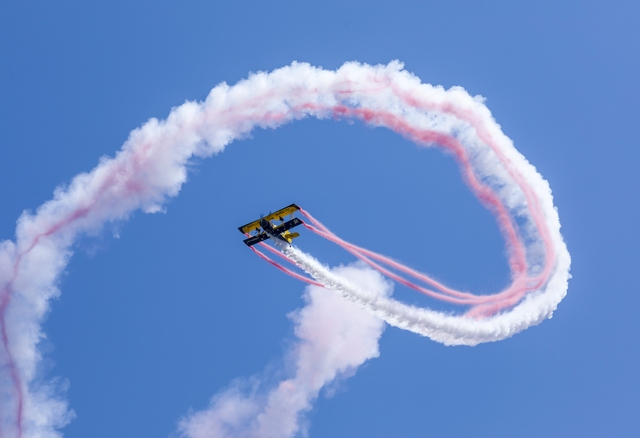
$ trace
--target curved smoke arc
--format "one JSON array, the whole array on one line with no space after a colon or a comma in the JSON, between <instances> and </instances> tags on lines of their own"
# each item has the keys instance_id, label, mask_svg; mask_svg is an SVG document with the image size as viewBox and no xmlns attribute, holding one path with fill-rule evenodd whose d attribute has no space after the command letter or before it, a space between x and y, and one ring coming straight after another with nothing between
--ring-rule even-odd
<instances>
[{"instance_id":1,"label":"curved smoke arc","mask_svg":"<svg viewBox=\"0 0 640 438\"><path fill-rule=\"evenodd\" d=\"M165 121L152 119L134 131L114 158L103 158L94 170L75 176L69 185L55 190L53 199L40 206L35 214L24 213L18 220L15 241L0 242L0 323L5 377L0 415L1 437L55 437L72 416L65 402L48 385L34 383L41 356L37 347L41 334L41 320L49 309L49 300L60 293L55 284L71 255L71 245L82 234L100 229L107 222L127 219L137 208L150 213L160 211L167 198L177 195L187 176L187 164L192 157L206 157L222 152L231 141L245 137L255 128L273 128L309 116L320 118L356 118L371 126L385 126L423 145L446 145L462 166L464 177L483 203L495 213L509 248L509 260L515 287L527 294L513 294L515 308L488 318L456 317L426 310L421 313L392 301L366 305L389 322L428 336L439 342L471 344L502 339L549 317L567 292L570 258L560 232L560 224L548 184L525 159L502 132L479 97L470 96L460 87L445 89L421 83L417 77L403 70L402 63L374 66L348 62L334 72L298 62L270 73L257 73L231 87L224 83L213 88L204 102L187 102L173 109ZM360 300L358 291L338 278L328 276L319 263L293 249L287 254L325 285L329 284L352 300ZM480 308L478 316L490 314L496 309Z\"/></svg>"}]
</instances>

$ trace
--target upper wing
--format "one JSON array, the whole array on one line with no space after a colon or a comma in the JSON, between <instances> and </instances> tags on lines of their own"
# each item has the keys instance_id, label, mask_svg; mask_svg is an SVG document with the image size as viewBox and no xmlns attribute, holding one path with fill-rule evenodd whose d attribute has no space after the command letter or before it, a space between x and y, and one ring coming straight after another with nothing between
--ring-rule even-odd
<instances>
[{"instance_id":1,"label":"upper wing","mask_svg":"<svg viewBox=\"0 0 640 438\"><path fill-rule=\"evenodd\" d=\"M262 227L260 225L260 220L256 220L238 228L242 234L248 234L253 231Z\"/></svg>"},{"instance_id":2,"label":"upper wing","mask_svg":"<svg viewBox=\"0 0 640 438\"><path fill-rule=\"evenodd\" d=\"M291 205L279 210L264 217L265 220L271 221L276 220L280 220L284 221L284 218L300 210L300 207L295 204L291 204Z\"/></svg>"},{"instance_id":3,"label":"upper wing","mask_svg":"<svg viewBox=\"0 0 640 438\"><path fill-rule=\"evenodd\" d=\"M268 215L264 219L270 222L274 220L284 220L284 217L288 216L300 210L300 207L295 204L292 204L288 206L275 212ZM259 219L238 228L242 234L247 234L257 229L261 228L260 223Z\"/></svg>"}]
</instances>

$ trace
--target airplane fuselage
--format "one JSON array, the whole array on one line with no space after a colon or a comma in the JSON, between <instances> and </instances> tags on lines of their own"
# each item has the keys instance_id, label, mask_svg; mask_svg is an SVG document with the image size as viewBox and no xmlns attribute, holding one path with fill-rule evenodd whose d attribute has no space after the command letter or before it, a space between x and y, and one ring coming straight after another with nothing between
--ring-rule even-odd
<instances>
[{"instance_id":1,"label":"airplane fuselage","mask_svg":"<svg viewBox=\"0 0 640 438\"><path fill-rule=\"evenodd\" d=\"M278 233L275 231L271 223L267 220L263 218L261 219L260 220L260 224L264 232L265 232L271 237L277 239L286 243L289 244L289 242L283 237Z\"/></svg>"}]
</instances>

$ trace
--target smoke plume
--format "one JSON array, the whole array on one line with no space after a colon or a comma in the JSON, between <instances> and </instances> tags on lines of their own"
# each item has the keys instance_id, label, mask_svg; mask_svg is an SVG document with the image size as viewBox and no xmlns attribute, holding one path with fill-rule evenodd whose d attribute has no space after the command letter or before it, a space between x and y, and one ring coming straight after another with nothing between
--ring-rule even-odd
<instances>
[{"instance_id":1,"label":"smoke plume","mask_svg":"<svg viewBox=\"0 0 640 438\"><path fill-rule=\"evenodd\" d=\"M299 251L291 250L287 255L320 282L387 322L449 344L471 344L502 339L550 317L567 290L570 258L560 232L560 224L549 186L500 129L480 97L472 97L458 86L448 90L424 83L404 69L400 62L374 66L351 62L332 72L298 62L270 73L257 73L231 87L224 83L214 87L203 102L187 102L173 109L165 120L152 119L134 131L113 158L103 157L94 169L73 178L69 184L56 189L51 200L39 207L35 213L24 213L17 221L15 240L0 242L0 361L2 373L0 388L0 437L61 437L60 429L73 417L64 398L56 394L55 387L35 381L43 358L37 346L43 335L40 324L50 307L50 299L59 295L58 280L72 254L72 245L80 236L101 230L107 223L126 220L137 209L148 213L159 212L168 198L177 195L187 178L187 164L195 157L208 157L222 152L233 140L246 137L254 128L275 128L292 121L308 117L360 120L367 125L391 129L420 145L447 149L460 165L463 177L480 201L493 212L506 241L513 280L509 290L503 291L502 299L474 307L469 316L444 315L425 309L414 309L383 296L372 298L366 286L328 269ZM305 412L317 385L301 392L298 412ZM365 353L359 360L341 362L336 358L335 374L343 373L343 367L356 366L368 357ZM263 406L265 412L281 407L276 397ZM294 378L291 384L303 384Z\"/></svg>"}]
</instances>

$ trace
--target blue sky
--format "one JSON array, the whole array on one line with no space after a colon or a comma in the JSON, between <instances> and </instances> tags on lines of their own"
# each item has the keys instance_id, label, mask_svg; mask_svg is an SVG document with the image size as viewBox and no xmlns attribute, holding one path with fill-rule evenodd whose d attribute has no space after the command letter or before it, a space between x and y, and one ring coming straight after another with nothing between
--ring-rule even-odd
<instances>
[{"instance_id":1,"label":"blue sky","mask_svg":"<svg viewBox=\"0 0 640 438\"><path fill-rule=\"evenodd\" d=\"M0 203L0 237L13 238L17 216L51 198L54 187L95 166L100 156L115 154L130 132L151 117L162 118L186 100L202 100L218 82L235 83L253 71L271 70L298 60L333 69L350 60L383 64L397 58L426 83L462 86L472 94L481 94L503 130L551 184L573 264L569 293L551 320L502 342L474 347L450 347L389 327L381 339L381 356L366 365L330 398L321 397L310 415L310 437L535 436L632 436L640 433L637 411L639 389L638 287L633 278L639 259L638 149L635 126L640 95L640 7L635 2L349 2L300 3L296 2L111 2L100 5L63 2L0 5ZM272 131L255 131L253 138L235 143L219 156L197 163L180 195L169 203L165 214L135 214L131 220L80 242L60 284L62 292L45 324L48 376L69 380L68 398L78 417L64 430L67 437L168 436L187 410L204 408L209 398L239 377L248 377L278 364L293 336L287 313L301 306L302 285L261 262L246 249L236 228L261 214L296 201L343 237L403 261L459 287L490 293L507 284L509 274L501 236L493 218L464 186L454 161L436 150L422 150L389 131L341 122L306 120ZM350 262L350 257L305 233L299 245L332 264ZM428 303L398 287L395 294L406 302ZM396 227L396 221L414 223L415 228ZM379 235L380 224L390 227L389 235Z\"/></svg>"}]
</instances>

